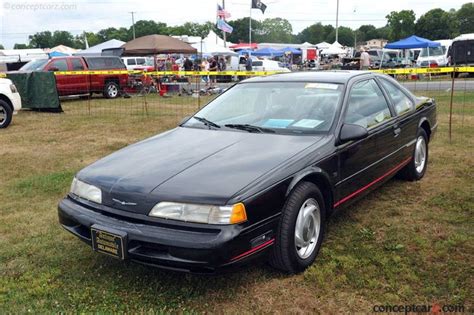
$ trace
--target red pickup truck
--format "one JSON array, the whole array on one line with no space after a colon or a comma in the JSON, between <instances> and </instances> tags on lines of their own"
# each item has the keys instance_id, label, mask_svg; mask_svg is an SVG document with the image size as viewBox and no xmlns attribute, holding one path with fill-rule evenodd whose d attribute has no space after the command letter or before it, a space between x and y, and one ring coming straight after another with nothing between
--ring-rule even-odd
<instances>
[{"instance_id":1,"label":"red pickup truck","mask_svg":"<svg viewBox=\"0 0 474 315\"><path fill-rule=\"evenodd\" d=\"M115 98L119 96L128 83L128 73L122 73L120 74L56 74L56 85L59 96L80 95L97 93L101 93L107 98ZM57 57L50 59L40 59L29 62L19 69L20 72L39 71L86 71L117 70L126 71L127 69L120 58L111 56L87 57L74 56L72 57Z\"/></svg>"}]
</instances>

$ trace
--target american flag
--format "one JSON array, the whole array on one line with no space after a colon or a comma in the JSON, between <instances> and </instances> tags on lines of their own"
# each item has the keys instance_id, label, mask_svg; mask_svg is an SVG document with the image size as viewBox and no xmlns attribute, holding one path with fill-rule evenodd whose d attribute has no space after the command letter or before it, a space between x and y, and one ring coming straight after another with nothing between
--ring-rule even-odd
<instances>
[{"instance_id":1,"label":"american flag","mask_svg":"<svg viewBox=\"0 0 474 315\"><path fill-rule=\"evenodd\" d=\"M232 33L233 29L232 26L231 26L224 21L224 20L219 18L218 20L217 18L217 28L227 33Z\"/></svg>"},{"instance_id":2,"label":"american flag","mask_svg":"<svg viewBox=\"0 0 474 315\"><path fill-rule=\"evenodd\" d=\"M217 5L217 17L218 17L226 19L231 17L230 13L225 10L218 4Z\"/></svg>"}]
</instances>

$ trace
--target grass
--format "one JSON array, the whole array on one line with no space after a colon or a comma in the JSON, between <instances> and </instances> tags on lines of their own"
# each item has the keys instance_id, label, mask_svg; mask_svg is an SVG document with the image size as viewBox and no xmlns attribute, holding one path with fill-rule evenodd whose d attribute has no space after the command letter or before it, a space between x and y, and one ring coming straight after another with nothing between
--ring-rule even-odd
<instances>
[{"instance_id":1,"label":"grass","mask_svg":"<svg viewBox=\"0 0 474 315\"><path fill-rule=\"evenodd\" d=\"M287 276L274 271L265 265L251 266L236 273L210 277L171 273L127 262L122 262L94 253L91 249L61 228L57 222L57 203L67 192L74 173L90 163L126 145L173 127L183 114L193 111L196 102L175 103L156 100L150 104L156 107L147 117L140 109L141 104L134 98L132 103L123 104L123 112L108 109L119 101L93 100L91 105L104 110L81 115L77 108L88 102L70 101L64 103L66 114L22 112L15 116L12 127L0 132L0 162L2 173L0 180L0 313L105 312L154 313L161 312L274 313L370 313L374 304L460 304L473 313L474 209L473 107L474 95L455 95L455 109L465 108L464 114L459 110L455 111L452 144L447 140L448 96L437 91L436 97L439 107L439 132L430 146L430 164L425 178L418 182L406 182L394 179L364 199L331 218L323 247L315 264L302 274Z\"/></svg>"}]
</instances>

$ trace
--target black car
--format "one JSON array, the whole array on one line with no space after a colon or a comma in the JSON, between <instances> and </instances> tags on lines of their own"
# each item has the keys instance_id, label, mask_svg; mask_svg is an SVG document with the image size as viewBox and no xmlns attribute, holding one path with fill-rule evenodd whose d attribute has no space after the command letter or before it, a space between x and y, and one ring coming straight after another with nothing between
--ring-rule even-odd
<instances>
[{"instance_id":1,"label":"black car","mask_svg":"<svg viewBox=\"0 0 474 315\"><path fill-rule=\"evenodd\" d=\"M132 145L98 161L82 170L75 176L69 195L59 203L59 221L64 228L92 246L94 250L120 258L164 268L201 273L221 271L258 257L267 258L274 267L290 273L302 271L314 261L322 242L328 215L359 198L398 173L409 180L420 180L425 173L428 159L428 144L437 126L435 101L416 97L388 76L364 71L328 71L324 72L292 73L249 79L235 85L174 129Z\"/></svg>"}]
</instances>

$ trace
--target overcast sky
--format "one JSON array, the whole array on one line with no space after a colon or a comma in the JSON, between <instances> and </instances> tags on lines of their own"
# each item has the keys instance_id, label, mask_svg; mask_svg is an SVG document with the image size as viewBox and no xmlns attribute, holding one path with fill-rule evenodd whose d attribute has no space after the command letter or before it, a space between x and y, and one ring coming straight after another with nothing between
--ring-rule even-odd
<instances>
[{"instance_id":1,"label":"overcast sky","mask_svg":"<svg viewBox=\"0 0 474 315\"><path fill-rule=\"evenodd\" d=\"M20 0L0 0L0 42L7 48L11 48L16 43L27 43L29 34L47 30L66 30L76 35L86 31L96 31L109 27L129 27L131 23L130 11L135 11L135 20L148 19L165 22L169 25L178 25L187 21L196 22L215 21L216 3L222 3L222 0L166 0L144 1L120 0L82 0L74 1L48 0L42 1ZM341 25L354 28L364 24L372 24L378 27L386 24L385 16L392 11L411 9L415 11L417 18L428 10L439 7L445 10L458 9L468 0L423 0L419 1L409 0L390 0L386 1L368 0L340 0L339 20ZM264 15L258 10L252 10L252 17L261 21L265 18L278 17L288 19L293 26L293 32L297 33L306 27L317 22L335 25L336 5L336 0L262 0L267 6L267 10ZM225 0L226 9L232 14L231 19L248 17L250 13L250 0Z\"/></svg>"}]
</instances>

